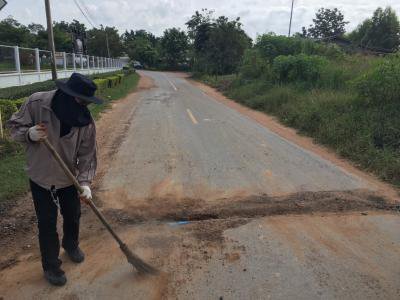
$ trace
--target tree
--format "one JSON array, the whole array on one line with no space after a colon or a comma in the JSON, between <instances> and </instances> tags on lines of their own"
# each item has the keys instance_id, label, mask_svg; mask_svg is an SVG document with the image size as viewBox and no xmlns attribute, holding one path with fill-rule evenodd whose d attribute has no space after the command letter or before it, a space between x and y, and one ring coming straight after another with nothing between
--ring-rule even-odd
<instances>
[{"instance_id":1,"label":"tree","mask_svg":"<svg viewBox=\"0 0 400 300\"><path fill-rule=\"evenodd\" d=\"M99 29L95 28L87 31L87 50L90 55L108 57L107 42L107 38L110 52L110 57L116 57L121 55L123 48L121 39L117 29L114 27L105 27L101 24Z\"/></svg>"},{"instance_id":2,"label":"tree","mask_svg":"<svg viewBox=\"0 0 400 300\"><path fill-rule=\"evenodd\" d=\"M64 21L58 22L53 22L53 27L54 39L56 51L65 52L70 52L70 53L74 51L73 40L74 36L77 35L81 37L82 40L86 33L86 28L84 24L76 20L72 20L74 22L70 23ZM32 23L33 24L28 25L28 29L30 30L32 38L31 37L30 47L35 48L48 49L48 40L47 29L41 25Z\"/></svg>"},{"instance_id":3,"label":"tree","mask_svg":"<svg viewBox=\"0 0 400 300\"><path fill-rule=\"evenodd\" d=\"M34 23L32 23L27 26L27 27L31 34L36 34L36 35L41 31L45 31L45 29L43 25Z\"/></svg>"},{"instance_id":4,"label":"tree","mask_svg":"<svg viewBox=\"0 0 400 300\"><path fill-rule=\"evenodd\" d=\"M195 13L191 18L186 24L188 28L188 35L192 42L194 50L197 52L199 52L205 49L207 42L209 38L210 32L213 26L213 12L203 8L201 13L197 11Z\"/></svg>"},{"instance_id":5,"label":"tree","mask_svg":"<svg viewBox=\"0 0 400 300\"><path fill-rule=\"evenodd\" d=\"M164 33L160 40L161 60L165 67L169 69L178 69L180 65L185 64L187 59L188 41L188 37L185 32L180 30L176 28L172 28L164 31Z\"/></svg>"},{"instance_id":6,"label":"tree","mask_svg":"<svg viewBox=\"0 0 400 300\"><path fill-rule=\"evenodd\" d=\"M352 32L349 34L349 38L361 46L373 48L383 51L397 51L400 45L400 24L397 16L394 10L388 7L384 10L379 7L374 13L372 17L365 20Z\"/></svg>"},{"instance_id":7,"label":"tree","mask_svg":"<svg viewBox=\"0 0 400 300\"><path fill-rule=\"evenodd\" d=\"M213 12L203 9L201 13L197 11L186 24L188 27L189 36L192 43L192 64L194 71L216 74L224 74L236 71L241 61L245 49L251 46L251 40L243 30L239 18L230 21L227 17L221 16L216 19L213 16Z\"/></svg>"},{"instance_id":8,"label":"tree","mask_svg":"<svg viewBox=\"0 0 400 300\"><path fill-rule=\"evenodd\" d=\"M210 32L210 36L207 45L207 57L211 64L211 72L214 74L227 74L235 72L239 66L245 50L251 46L251 40L241 28L240 18L230 21L229 21L227 17L221 16L215 21L215 25Z\"/></svg>"},{"instance_id":9,"label":"tree","mask_svg":"<svg viewBox=\"0 0 400 300\"><path fill-rule=\"evenodd\" d=\"M344 21L344 16L337 8L331 9L320 8L317 12L314 20L313 18L313 24L309 26L308 31L303 27L302 29L303 35L306 35L310 37L317 38L326 38L331 37L342 36L345 32L345 25L350 22Z\"/></svg>"},{"instance_id":10,"label":"tree","mask_svg":"<svg viewBox=\"0 0 400 300\"><path fill-rule=\"evenodd\" d=\"M158 39L152 34L143 30L139 30L135 31L131 30L130 32L126 31L122 37L125 51L132 60L136 60L149 67L155 67L159 62L159 52Z\"/></svg>"},{"instance_id":11,"label":"tree","mask_svg":"<svg viewBox=\"0 0 400 300\"><path fill-rule=\"evenodd\" d=\"M21 24L11 16L10 16L0 22L0 43L13 46L17 45L20 46L25 47L29 46L30 37L30 33L29 29L25 26Z\"/></svg>"}]
</instances>

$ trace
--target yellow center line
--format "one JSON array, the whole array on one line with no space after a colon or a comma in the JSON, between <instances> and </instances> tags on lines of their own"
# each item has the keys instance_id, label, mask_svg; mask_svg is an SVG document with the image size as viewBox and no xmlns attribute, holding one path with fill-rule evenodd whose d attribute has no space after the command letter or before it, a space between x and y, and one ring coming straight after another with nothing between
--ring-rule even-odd
<instances>
[{"instance_id":1,"label":"yellow center line","mask_svg":"<svg viewBox=\"0 0 400 300\"><path fill-rule=\"evenodd\" d=\"M198 124L198 122L194 116L193 115L191 111L189 110L191 109L187 109L187 112L189 116L193 123L194 124Z\"/></svg>"},{"instance_id":2,"label":"yellow center line","mask_svg":"<svg viewBox=\"0 0 400 300\"><path fill-rule=\"evenodd\" d=\"M166 75L164 75L166 79L173 88L176 92L178 90L176 86L170 81Z\"/></svg>"}]
</instances>

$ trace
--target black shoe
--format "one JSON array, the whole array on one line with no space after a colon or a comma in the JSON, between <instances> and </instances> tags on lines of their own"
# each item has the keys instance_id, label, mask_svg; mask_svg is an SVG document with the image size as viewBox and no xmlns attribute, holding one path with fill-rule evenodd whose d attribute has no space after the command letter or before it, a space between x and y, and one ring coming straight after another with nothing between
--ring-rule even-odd
<instances>
[{"instance_id":1,"label":"black shoe","mask_svg":"<svg viewBox=\"0 0 400 300\"><path fill-rule=\"evenodd\" d=\"M72 250L68 250L66 249L65 248L66 252L71 260L72 261L76 263L80 263L84 261L85 256L81 249L78 247Z\"/></svg>"},{"instance_id":2,"label":"black shoe","mask_svg":"<svg viewBox=\"0 0 400 300\"><path fill-rule=\"evenodd\" d=\"M62 286L66 284L67 280L67 279L63 270L59 268L60 269L53 269L45 270L44 272L44 276L49 283L56 286Z\"/></svg>"}]
</instances>

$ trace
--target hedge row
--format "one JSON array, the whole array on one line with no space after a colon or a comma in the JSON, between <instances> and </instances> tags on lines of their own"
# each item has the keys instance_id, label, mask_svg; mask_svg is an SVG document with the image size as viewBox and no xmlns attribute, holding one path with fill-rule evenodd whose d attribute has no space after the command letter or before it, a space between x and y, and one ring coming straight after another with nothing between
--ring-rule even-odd
<instances>
[{"instance_id":1,"label":"hedge row","mask_svg":"<svg viewBox=\"0 0 400 300\"><path fill-rule=\"evenodd\" d=\"M54 81L49 80L47 81L39 82L27 85L21 86L17 86L0 89L0 99L11 99L13 100L22 98L27 97L36 92L52 90L56 88ZM110 72L98 74L94 74L87 76L93 80L100 79L117 76L121 71L117 71L115 72Z\"/></svg>"},{"instance_id":2,"label":"hedge row","mask_svg":"<svg viewBox=\"0 0 400 300\"><path fill-rule=\"evenodd\" d=\"M97 86L97 94L102 94L107 88L111 88L116 86L122 82L122 78L124 77L124 74L120 73L121 74L117 74L114 76L112 76L105 78L94 79L94 81Z\"/></svg>"},{"instance_id":3,"label":"hedge row","mask_svg":"<svg viewBox=\"0 0 400 300\"><path fill-rule=\"evenodd\" d=\"M22 98L17 99L0 99L0 107L1 119L4 126L6 121L10 118L13 113L16 112L25 101L26 97ZM113 76L103 78L93 79L98 88L96 93L101 95L105 90L109 88L114 87L121 83L124 76L124 74L120 73ZM30 89L26 88L23 89L24 93L28 91L32 92L28 96L38 91L37 88L42 87L43 89L39 91L51 90L56 88L53 81L50 82L54 85L51 85L47 82L41 82L37 84L28 85L30 86L34 85L34 87L30 87ZM17 90L18 95L19 94Z\"/></svg>"},{"instance_id":4,"label":"hedge row","mask_svg":"<svg viewBox=\"0 0 400 300\"><path fill-rule=\"evenodd\" d=\"M12 114L18 110L24 102L25 102L26 98L23 98L15 100L4 99L0 99L0 111L2 124L4 125L6 121L10 118Z\"/></svg>"}]
</instances>

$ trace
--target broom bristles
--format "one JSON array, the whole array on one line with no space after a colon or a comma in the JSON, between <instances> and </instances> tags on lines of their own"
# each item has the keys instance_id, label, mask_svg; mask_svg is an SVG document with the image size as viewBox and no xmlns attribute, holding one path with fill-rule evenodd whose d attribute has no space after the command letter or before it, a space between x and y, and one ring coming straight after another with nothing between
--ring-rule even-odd
<instances>
[{"instance_id":1,"label":"broom bristles","mask_svg":"<svg viewBox=\"0 0 400 300\"><path fill-rule=\"evenodd\" d=\"M159 271L153 267L145 262L136 255L128 248L126 244L121 244L120 247L122 251L125 255L128 261L139 273L144 274L156 275Z\"/></svg>"}]
</instances>

